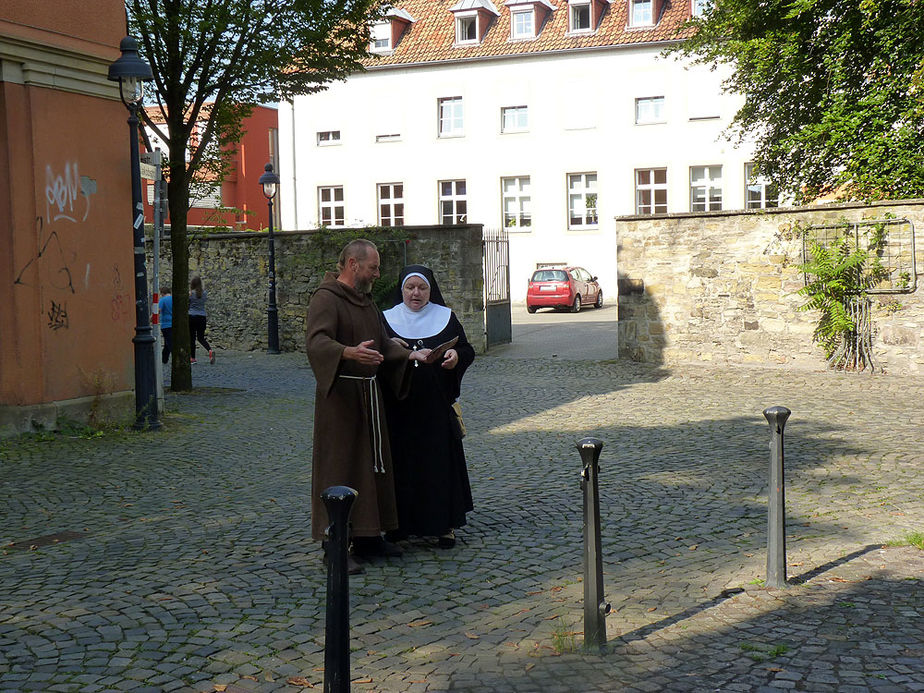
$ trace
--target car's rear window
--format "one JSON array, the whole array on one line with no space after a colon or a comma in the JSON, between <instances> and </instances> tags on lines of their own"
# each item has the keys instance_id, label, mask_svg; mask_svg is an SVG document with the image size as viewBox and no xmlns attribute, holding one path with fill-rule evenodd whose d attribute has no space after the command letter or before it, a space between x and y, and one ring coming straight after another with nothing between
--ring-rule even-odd
<instances>
[{"instance_id":1,"label":"car's rear window","mask_svg":"<svg viewBox=\"0 0 924 693\"><path fill-rule=\"evenodd\" d=\"M531 281L535 282L540 281L567 281L566 273L562 270L538 270L534 272Z\"/></svg>"}]
</instances>

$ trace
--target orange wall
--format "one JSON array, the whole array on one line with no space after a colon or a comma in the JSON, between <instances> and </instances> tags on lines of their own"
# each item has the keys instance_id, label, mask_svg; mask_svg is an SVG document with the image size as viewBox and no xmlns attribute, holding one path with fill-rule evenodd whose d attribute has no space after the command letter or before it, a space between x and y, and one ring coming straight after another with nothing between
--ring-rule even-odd
<instances>
[{"instance_id":1,"label":"orange wall","mask_svg":"<svg viewBox=\"0 0 924 693\"><path fill-rule=\"evenodd\" d=\"M124 3L111 0L18 0L1 0L0 5L0 22L10 23L0 29L4 34L32 38L46 43L80 51L88 50L84 43L95 44L104 51L116 47L113 60L119 56L118 43L126 34L126 19Z\"/></svg>"},{"instance_id":2,"label":"orange wall","mask_svg":"<svg viewBox=\"0 0 924 693\"><path fill-rule=\"evenodd\" d=\"M0 405L23 406L126 391L133 389L134 281L127 112L119 100L0 80ZM44 45L65 47L110 63L119 56L118 44L124 33L124 8L121 1L41 3L30 0L4 0L0 5L0 35L34 38L45 27L52 29L41 38ZM58 34L65 31L77 39ZM106 84L105 72L98 79Z\"/></svg>"}]
</instances>

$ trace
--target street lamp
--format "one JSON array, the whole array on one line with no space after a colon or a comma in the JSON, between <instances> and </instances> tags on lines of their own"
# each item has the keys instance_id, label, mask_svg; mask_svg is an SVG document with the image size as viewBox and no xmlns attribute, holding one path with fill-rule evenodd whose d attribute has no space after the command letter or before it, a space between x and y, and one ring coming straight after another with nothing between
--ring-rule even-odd
<instances>
[{"instance_id":1,"label":"street lamp","mask_svg":"<svg viewBox=\"0 0 924 693\"><path fill-rule=\"evenodd\" d=\"M274 172L272 163L266 163L265 172L259 177L259 182L263 187L263 193L268 202L269 220L268 228L269 248L269 298L267 311L268 323L268 354L279 354L278 315L276 295L275 258L273 215L273 200L277 193L280 180L278 175Z\"/></svg>"},{"instance_id":2,"label":"street lamp","mask_svg":"<svg viewBox=\"0 0 924 693\"><path fill-rule=\"evenodd\" d=\"M155 359L154 348L155 340L149 318L147 282L143 232L144 212L142 200L137 113L143 99L143 82L153 80L152 68L138 55L136 40L128 35L120 43L121 57L109 66L108 79L119 82L120 97L129 112L131 181L134 258L136 321L134 344L136 410L135 429L157 429L161 427L158 415L155 381Z\"/></svg>"}]
</instances>

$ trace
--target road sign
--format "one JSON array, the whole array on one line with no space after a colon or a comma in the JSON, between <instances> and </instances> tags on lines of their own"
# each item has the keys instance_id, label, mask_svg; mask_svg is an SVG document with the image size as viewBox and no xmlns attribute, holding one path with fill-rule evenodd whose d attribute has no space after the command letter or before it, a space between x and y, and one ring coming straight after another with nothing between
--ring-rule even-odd
<instances>
[{"instance_id":1,"label":"road sign","mask_svg":"<svg viewBox=\"0 0 924 693\"><path fill-rule=\"evenodd\" d=\"M157 167L151 164L144 163L140 163L140 167L141 177L145 179L152 180L157 180Z\"/></svg>"}]
</instances>

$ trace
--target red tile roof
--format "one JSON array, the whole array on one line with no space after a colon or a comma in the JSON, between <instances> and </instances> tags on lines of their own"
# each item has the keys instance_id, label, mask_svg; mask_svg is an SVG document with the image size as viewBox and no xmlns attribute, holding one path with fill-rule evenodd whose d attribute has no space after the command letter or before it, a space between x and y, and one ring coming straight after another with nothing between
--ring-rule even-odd
<instances>
[{"instance_id":1,"label":"red tile roof","mask_svg":"<svg viewBox=\"0 0 924 693\"><path fill-rule=\"evenodd\" d=\"M653 27L633 28L628 26L629 0L614 0L607 8L596 30L592 33L568 35L568 0L550 0L556 9L550 14L537 38L529 40L511 40L511 12L501 0L494 2L500 14L492 23L482 42L476 45L454 46L455 31L454 16L449 10L458 0L397 0L392 5L408 12L414 19L391 54L381 55L375 54L362 62L369 68L388 66L534 54L558 51L665 42L680 39L687 34L677 32L689 17L690 7L688 0L661 0L660 19Z\"/></svg>"}]
</instances>

